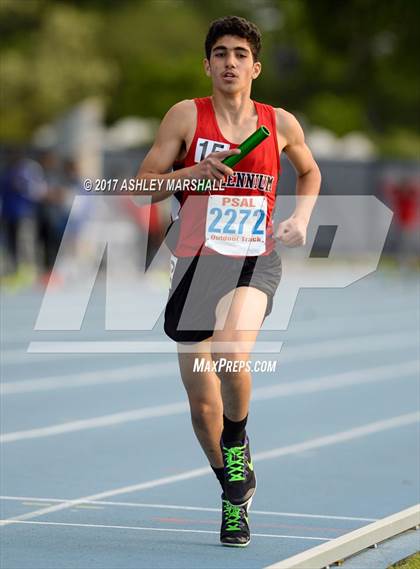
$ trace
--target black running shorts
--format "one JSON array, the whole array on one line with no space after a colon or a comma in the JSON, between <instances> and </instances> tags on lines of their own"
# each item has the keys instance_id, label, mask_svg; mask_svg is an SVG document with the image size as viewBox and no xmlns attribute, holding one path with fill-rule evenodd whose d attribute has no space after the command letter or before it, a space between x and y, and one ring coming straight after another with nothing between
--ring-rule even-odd
<instances>
[{"instance_id":1,"label":"black running shorts","mask_svg":"<svg viewBox=\"0 0 420 569\"><path fill-rule=\"evenodd\" d=\"M217 254L205 256L171 258L171 271L172 277L168 300L165 311L164 330L169 337L179 343L194 343L202 341L213 335L216 318L215 311L219 300L229 292L240 286L249 286L254 287L266 293L267 297L267 306L265 316L271 313L273 302L273 298L281 278L281 260L274 249L269 255L254 257L236 258Z\"/></svg>"}]
</instances>

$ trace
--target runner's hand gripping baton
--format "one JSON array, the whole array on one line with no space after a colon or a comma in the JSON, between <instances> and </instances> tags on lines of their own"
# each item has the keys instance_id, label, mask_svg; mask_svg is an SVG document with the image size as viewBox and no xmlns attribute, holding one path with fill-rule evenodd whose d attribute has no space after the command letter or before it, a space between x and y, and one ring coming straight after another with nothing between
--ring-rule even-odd
<instances>
[{"instance_id":1,"label":"runner's hand gripping baton","mask_svg":"<svg viewBox=\"0 0 420 569\"><path fill-rule=\"evenodd\" d=\"M231 168L232 168L241 160L247 155L257 146L271 134L269 130L266 126L261 126L250 136L237 147L241 152L240 154L228 156L221 162L224 164Z\"/></svg>"}]
</instances>

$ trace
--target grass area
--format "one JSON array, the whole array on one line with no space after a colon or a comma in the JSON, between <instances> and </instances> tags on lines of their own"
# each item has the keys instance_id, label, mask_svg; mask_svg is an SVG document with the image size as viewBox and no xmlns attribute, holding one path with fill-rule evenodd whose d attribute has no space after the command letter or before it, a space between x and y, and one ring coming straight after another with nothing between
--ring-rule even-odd
<instances>
[{"instance_id":1,"label":"grass area","mask_svg":"<svg viewBox=\"0 0 420 569\"><path fill-rule=\"evenodd\" d=\"M415 554L414 555L404 559L389 567L388 569L420 569L420 552L419 552Z\"/></svg>"}]
</instances>

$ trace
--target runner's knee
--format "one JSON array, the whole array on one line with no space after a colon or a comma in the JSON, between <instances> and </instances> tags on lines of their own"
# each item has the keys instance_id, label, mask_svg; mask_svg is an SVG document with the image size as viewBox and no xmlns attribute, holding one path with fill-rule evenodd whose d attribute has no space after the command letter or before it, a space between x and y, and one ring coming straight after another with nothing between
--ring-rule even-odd
<instances>
[{"instance_id":1,"label":"runner's knee","mask_svg":"<svg viewBox=\"0 0 420 569\"><path fill-rule=\"evenodd\" d=\"M214 360L216 363L218 375L222 381L227 378L232 379L241 378L244 373L248 374L250 370L249 363L249 353L245 352L235 353L222 353L214 354Z\"/></svg>"},{"instance_id":2,"label":"runner's knee","mask_svg":"<svg viewBox=\"0 0 420 569\"><path fill-rule=\"evenodd\" d=\"M199 426L206 425L210 423L214 423L215 419L220 416L221 418L222 408L215 402L204 399L198 398L190 398L190 408L192 421Z\"/></svg>"}]
</instances>

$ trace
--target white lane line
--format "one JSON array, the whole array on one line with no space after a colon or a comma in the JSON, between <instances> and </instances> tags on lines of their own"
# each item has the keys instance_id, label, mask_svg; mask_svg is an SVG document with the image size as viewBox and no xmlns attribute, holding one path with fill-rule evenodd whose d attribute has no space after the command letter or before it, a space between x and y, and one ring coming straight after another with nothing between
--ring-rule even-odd
<instances>
[{"instance_id":1,"label":"white lane line","mask_svg":"<svg viewBox=\"0 0 420 569\"><path fill-rule=\"evenodd\" d=\"M7 365L35 363L49 361L57 361L57 359L68 358L75 356L75 353L69 352L60 353L55 351L51 353L45 351L37 352L27 351L26 346L10 350L3 350L2 359L3 365ZM404 347L405 343L403 342L402 337L406 337L408 342L408 347L415 343L414 339L417 332L414 328L411 332L403 330L399 333L394 332L378 335L374 333L369 334L362 337L367 339L378 337L380 342L382 337L386 343L388 338L391 344L395 338L395 347ZM323 346L332 343L337 343L337 348L331 347L332 354L340 355L340 343L344 344L342 349L347 353L346 344L352 342L353 338L344 337L340 338L318 340L317 342L312 342L312 346L319 345ZM287 342L286 347L289 345L291 350L298 349L292 343L304 340L308 335L308 328L305 328L305 333L301 333L297 334L286 330L283 332L288 335L282 340ZM356 345L354 349L366 350L359 336L354 338L360 346ZM310 351L311 344L308 343L308 357L312 356L316 357L316 351ZM94 356L98 355L94 353L85 353L83 357ZM381 347L375 344L371 351L381 349ZM325 326L323 320L321 325ZM309 321L310 325L314 321ZM330 328L327 332L331 333ZM318 321L317 328L320 325Z\"/></svg>"},{"instance_id":2,"label":"white lane line","mask_svg":"<svg viewBox=\"0 0 420 569\"><path fill-rule=\"evenodd\" d=\"M316 449L360 438L392 429L414 424L420 422L420 412L414 412L371 423L334 434L307 440L302 442L273 449L269 451L260 452L253 455L253 461L257 462ZM45 508L41 508L0 522L0 525L7 525L17 520L27 520L61 510L72 508L76 505L90 501L97 501L105 498L158 487L207 475L212 472L209 465L177 474L140 483L114 489L90 495Z\"/></svg>"},{"instance_id":3,"label":"white lane line","mask_svg":"<svg viewBox=\"0 0 420 569\"><path fill-rule=\"evenodd\" d=\"M218 531L210 530L199 530L172 528L159 528L149 527L127 526L114 525L92 524L71 523L55 522L31 521L13 521L12 524L29 524L40 525L59 526L74 527L120 529L128 530L145 531L167 532L180 533L220 534ZM330 538L324 538L308 536L282 535L273 534L252 533L252 537L278 538L285 539L293 539L329 542ZM0 520L0 523L4 520Z\"/></svg>"},{"instance_id":4,"label":"white lane line","mask_svg":"<svg viewBox=\"0 0 420 569\"><path fill-rule=\"evenodd\" d=\"M0 443L4 444L24 440L40 438L102 427L108 427L129 422L153 418L168 416L174 416L188 412L189 407L187 402L183 401L164 405L153 406L117 413L86 419L52 425L40 428L12 432L0 435Z\"/></svg>"},{"instance_id":5,"label":"white lane line","mask_svg":"<svg viewBox=\"0 0 420 569\"><path fill-rule=\"evenodd\" d=\"M366 384L391 380L396 380L398 381L412 377L416 378L419 371L420 362L417 359L400 364L379 366L335 374L313 379L287 382L272 386L268 386L254 389L253 400L261 401L277 397L333 390L361 384Z\"/></svg>"},{"instance_id":6,"label":"white lane line","mask_svg":"<svg viewBox=\"0 0 420 569\"><path fill-rule=\"evenodd\" d=\"M416 307L418 301L416 296L405 297L405 301L401 302L402 297L394 300L387 298L382 309L379 305L377 310L371 310L372 306L362 306L358 301L357 305L360 313L355 315L355 312L337 314L337 310L333 315L325 315L319 307L314 311L312 305L310 308L310 317L306 316L305 309L309 308L302 305L299 314L294 315L291 324L292 329L290 333L299 332L300 327L304 332L309 325L312 331L319 331L320 327L327 329L337 323L341 329L343 323L355 322L360 325L361 329L364 329L366 324L376 323L377 320L394 321L394 317L410 315ZM20 342L27 344L30 340L32 335L42 333L47 335L48 331L37 331L30 327L26 332L11 334L9 329L7 330L8 334L8 338L2 340L3 345ZM25 325L26 319L16 322L16 307L9 314L5 314L4 321L6 322L8 318L14 318L14 323L17 324L16 331L21 331ZM96 318L90 318L92 327L96 322L103 327L103 317L102 313ZM352 298L349 303L357 301L358 299ZM33 320L33 310L29 320ZM331 304L328 304L328 310L331 310ZM113 331L107 331L109 335ZM123 331L118 334L120 336Z\"/></svg>"},{"instance_id":7,"label":"white lane line","mask_svg":"<svg viewBox=\"0 0 420 569\"><path fill-rule=\"evenodd\" d=\"M169 339L159 341L150 340L144 341L117 340L111 341L74 341L70 340L56 341L32 341L29 345L28 352L32 353L85 354L166 354L177 354L176 343ZM258 340L254 343L244 341L243 344L247 351L261 354L264 353L280 353L283 342L276 340ZM236 347L237 343L225 341L213 344L212 349L213 352L230 352ZM195 352L197 348L193 345L184 345L183 351Z\"/></svg>"},{"instance_id":8,"label":"white lane line","mask_svg":"<svg viewBox=\"0 0 420 569\"><path fill-rule=\"evenodd\" d=\"M45 362L55 362L64 358L74 358L78 355L77 351L62 352L58 351L48 352L45 345L41 345L42 351L27 351L30 345L32 349L36 348L34 341L21 347L8 350L3 348L2 359L2 366L23 365L25 366ZM287 330L283 331L285 337L281 339L287 346L297 342L302 342L308 339L309 336L311 340L318 338L317 344L321 344L333 342L341 342L351 341L353 337L348 337L344 336L332 339L325 338L326 334L321 335L317 334L309 334L310 330L309 327L304 331L307 333L297 333ZM98 353L94 351L90 353L84 350L83 357L93 359L98 357ZM416 329L413 329L409 339L409 344L414 343L413 338L416 334ZM393 330L392 336L396 338L396 344L399 344L399 339L402 335L397 336ZM400 334L408 334L406 327ZM328 332L330 334L335 331L329 329ZM373 333L368 336L376 336ZM342 326L346 325L342 322ZM314 346L316 342L312 342ZM118 343L114 345L118 347ZM295 347L291 346L292 350Z\"/></svg>"},{"instance_id":9,"label":"white lane line","mask_svg":"<svg viewBox=\"0 0 420 569\"><path fill-rule=\"evenodd\" d=\"M220 513L220 508L189 506L131 502L121 502L109 501L89 500L83 503L90 504L98 504L104 506L110 506L136 508L174 510L196 511ZM369 522L376 521L377 518L354 517L344 516L328 515L267 511L256 510L252 509L252 514L268 516L273 516L318 519L348 521L365 521ZM70 499L41 498L27 497L5 496L0 496L0 500L9 501L19 501L23 503L27 501L43 503L59 503L68 502Z\"/></svg>"},{"instance_id":10,"label":"white lane line","mask_svg":"<svg viewBox=\"0 0 420 569\"><path fill-rule=\"evenodd\" d=\"M400 381L411 376L415 378L418 371L418 360L414 360L393 366L380 366L373 368L369 368L327 376L311 380L305 380L285 383L275 386L262 387L254 389L252 401L262 401L299 394L310 393L344 388L353 385L372 383L380 381L396 380ZM0 443L4 444L31 439L40 438L91 429L112 426L125 423L159 417L164 417L182 414L189 412L188 402L182 401L163 405L152 406L70 422L56 424L44 427L11 432L0 435Z\"/></svg>"},{"instance_id":11,"label":"white lane line","mask_svg":"<svg viewBox=\"0 0 420 569\"><path fill-rule=\"evenodd\" d=\"M22 505L27 506L38 506L38 503L35 501L22 501ZM50 502L46 505L52 505L53 501L52 502L51 500L46 502Z\"/></svg>"},{"instance_id":12,"label":"white lane line","mask_svg":"<svg viewBox=\"0 0 420 569\"><path fill-rule=\"evenodd\" d=\"M379 351L390 348L418 346L416 329L408 333L398 333L380 335L374 334L343 341L339 340L331 340L307 344L307 353L303 351L302 346L296 346L290 357L303 356L318 359L322 357L329 357L334 355L360 353ZM33 353L76 353L84 354L95 353L99 354L112 353L176 353L176 347L172 341L128 341L57 341L31 342L27 351ZM282 341L266 340L260 339L253 346L249 343L249 349L255 353L279 353L282 346ZM229 349L226 342L217 345L217 351L225 351ZM323 349L320 352L320 344Z\"/></svg>"},{"instance_id":13,"label":"white lane line","mask_svg":"<svg viewBox=\"0 0 420 569\"><path fill-rule=\"evenodd\" d=\"M347 533L320 545L267 566L263 569L294 569L323 568L343 564L346 559L365 550L370 547L375 546L404 533L418 527L420 523L420 503L381 519L375 522Z\"/></svg>"},{"instance_id":14,"label":"white lane line","mask_svg":"<svg viewBox=\"0 0 420 569\"><path fill-rule=\"evenodd\" d=\"M174 360L173 362L150 364L144 364L133 366L127 366L122 368L108 369L54 376L40 379L5 382L0 385L0 392L2 396L6 395L40 391L46 391L103 384L120 383L130 381L138 381L170 374L178 373L178 363Z\"/></svg>"},{"instance_id":15,"label":"white lane line","mask_svg":"<svg viewBox=\"0 0 420 569\"><path fill-rule=\"evenodd\" d=\"M138 380L140 374L152 376L159 375L161 368L163 373L171 373L178 374L177 362L158 365L143 364L136 366L129 366L119 369L91 371L78 374L62 375L39 379L5 382L0 385L0 395L7 395L31 392L80 387L87 385L94 385L126 382ZM320 359L334 356L413 347L419 345L416 331L409 333L398 334L368 335L350 338L307 343L298 346L286 344L278 358L280 364L299 361L303 358L308 359Z\"/></svg>"},{"instance_id":16,"label":"white lane line","mask_svg":"<svg viewBox=\"0 0 420 569\"><path fill-rule=\"evenodd\" d=\"M298 361L303 358L308 359L316 359L327 358L339 355L357 354L413 347L417 347L419 343L419 338L417 329L411 332L398 334L374 334L354 337L343 340L330 340L319 342L315 342L303 345L285 346L279 358L281 363L291 361Z\"/></svg>"}]
</instances>

